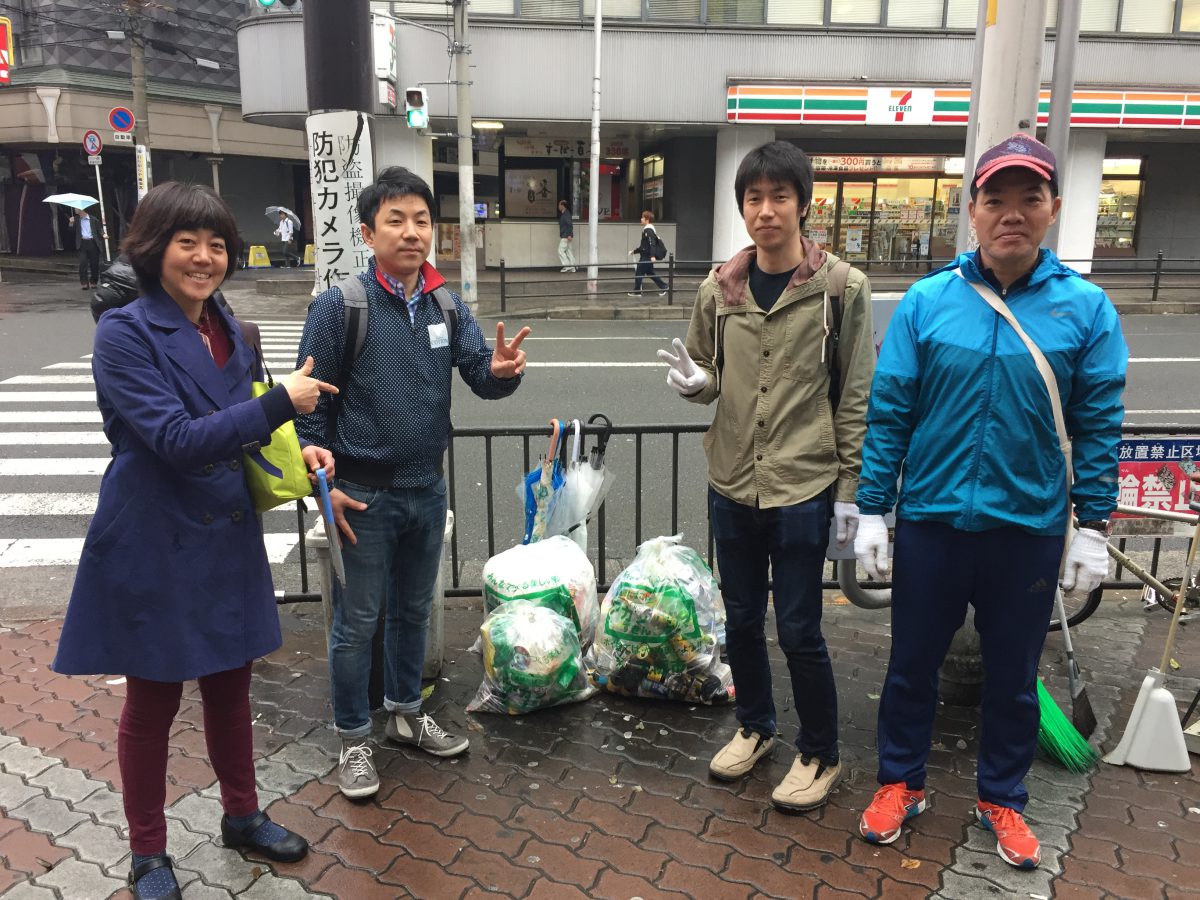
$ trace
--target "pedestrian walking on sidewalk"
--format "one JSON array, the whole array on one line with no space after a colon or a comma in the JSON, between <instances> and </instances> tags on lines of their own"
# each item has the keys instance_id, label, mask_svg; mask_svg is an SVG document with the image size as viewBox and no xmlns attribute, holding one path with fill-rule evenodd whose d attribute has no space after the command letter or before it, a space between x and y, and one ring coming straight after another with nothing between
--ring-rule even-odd
<instances>
[{"instance_id":1,"label":"pedestrian walking on sidewalk","mask_svg":"<svg viewBox=\"0 0 1200 900\"><path fill-rule=\"evenodd\" d=\"M892 589L892 647L878 715L879 790L861 818L860 833L870 843L892 843L905 821L926 809L925 779L937 701L938 671L970 603L981 643L984 674L977 782L977 817L997 839L997 852L1006 863L1029 870L1040 864L1040 844L1021 814L1029 797L1022 782L1035 755L1039 721L1037 672L1058 583L1066 593L1090 594L1107 574L1106 521L1115 508L1127 351L1115 309L1103 291L1060 262L1042 243L1061 206L1056 159L1048 147L1019 133L982 153L971 180L969 210L980 248L911 286L900 303L886 333L872 389L857 502L863 514L854 550L870 577L884 579L892 569L883 515L894 507L901 470ZM1069 481L1048 387L1026 342L999 312L1007 310L1048 361L1073 447L1073 484ZM1068 514L1072 507L1079 521L1060 575Z\"/></svg>"},{"instance_id":2,"label":"pedestrian walking on sidewalk","mask_svg":"<svg viewBox=\"0 0 1200 900\"><path fill-rule=\"evenodd\" d=\"M559 235L558 254L562 267L561 272L576 272L576 262L572 247L574 233L570 207L565 200L559 200L558 205L558 213Z\"/></svg>"},{"instance_id":3,"label":"pedestrian walking on sidewalk","mask_svg":"<svg viewBox=\"0 0 1200 900\"><path fill-rule=\"evenodd\" d=\"M295 251L294 236L294 225L287 213L281 210L279 214L279 223L274 232L281 240L282 267L291 267L298 265L299 259Z\"/></svg>"},{"instance_id":4,"label":"pedestrian walking on sidewalk","mask_svg":"<svg viewBox=\"0 0 1200 900\"><path fill-rule=\"evenodd\" d=\"M79 210L67 220L73 226L76 244L79 251L79 263L78 272L82 290L97 287L100 267L100 251L101 225L99 219L85 210Z\"/></svg>"},{"instance_id":5,"label":"pedestrian walking on sidewalk","mask_svg":"<svg viewBox=\"0 0 1200 900\"><path fill-rule=\"evenodd\" d=\"M709 481L709 508L725 607L728 658L736 688L736 715L740 728L712 760L708 771L719 780L744 777L773 748L778 727L765 634L769 575L780 647L787 661L799 723L794 764L771 795L774 805L801 811L823 805L843 774L838 745L837 698L831 662L821 628L823 570L832 517L840 547L853 540L859 514L854 504L869 387L875 360L868 278L801 235L812 197L813 168L807 156L790 142L770 142L749 152L735 176L736 200L753 243L709 275L699 288L685 344L675 339L675 354L660 349L658 356L670 364L668 384L692 403L718 403L705 440ZM827 323L839 336L830 340Z\"/></svg>"},{"instance_id":6,"label":"pedestrian walking on sidewalk","mask_svg":"<svg viewBox=\"0 0 1200 900\"><path fill-rule=\"evenodd\" d=\"M105 313L97 325L92 363L98 402L113 452L85 540L53 668L62 675L116 673L126 675L126 697L118 731L117 752L133 856L130 883L136 898L180 898L169 855L164 810L169 735L186 680L198 679L203 705L205 739L225 810L220 829L226 846L251 850L276 861L293 862L307 854L303 837L273 823L260 809L256 790L249 697L252 660L277 650L282 640L262 530L241 466L244 445L270 442L274 428L315 407L319 393L332 388L307 375L312 361L259 398L251 398L251 380L262 378L260 363L232 316L212 299L239 251L234 214L209 187L168 182L153 188L139 204L123 245L143 289L140 298ZM303 450L307 465L332 472L332 456L311 445Z\"/></svg>"},{"instance_id":7,"label":"pedestrian walking on sidewalk","mask_svg":"<svg viewBox=\"0 0 1200 900\"><path fill-rule=\"evenodd\" d=\"M659 261L658 252L659 240L653 223L654 215L649 209L641 214L642 233L639 245L630 251L630 255L637 255L639 260L635 269L634 290L626 295L638 297L642 296L642 283L644 277L650 277L659 288L659 296L667 295L668 285L655 272L653 262Z\"/></svg>"},{"instance_id":8,"label":"pedestrian walking on sidewalk","mask_svg":"<svg viewBox=\"0 0 1200 900\"><path fill-rule=\"evenodd\" d=\"M426 261L434 238L433 195L426 182L405 168L389 167L358 196L358 212L363 240L374 252L367 271L357 277L366 296L368 324L360 354L347 360L345 297L337 285L322 293L311 303L300 346L300 356L315 358L313 374L345 388L336 405L324 401L297 422L300 437L333 450L338 464L331 496L334 518L344 538L345 584L335 581L332 593L333 617L329 639L329 663L334 721L341 740L337 785L347 798L365 798L380 787L369 741L371 726L368 692L372 643L382 609L384 613L384 704L388 714L386 737L439 757L457 756L468 748L468 738L447 732L422 710L421 675L434 588L442 557L448 493L442 466L450 431L451 376L455 368L477 397L496 400L512 394L520 384L526 356L520 348L528 327L506 342L503 322L497 324L495 350L488 346L474 317L458 296L445 291L445 279ZM448 319L438 297L444 290L455 311Z\"/></svg>"}]
</instances>

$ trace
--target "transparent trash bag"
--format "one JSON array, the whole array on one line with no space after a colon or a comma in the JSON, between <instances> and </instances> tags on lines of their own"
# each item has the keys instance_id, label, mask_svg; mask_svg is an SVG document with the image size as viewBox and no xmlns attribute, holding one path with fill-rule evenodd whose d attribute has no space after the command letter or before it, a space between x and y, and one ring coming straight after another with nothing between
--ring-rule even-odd
<instances>
[{"instance_id":1,"label":"transparent trash bag","mask_svg":"<svg viewBox=\"0 0 1200 900\"><path fill-rule=\"evenodd\" d=\"M694 550L681 544L681 536L655 538L641 545L632 563L617 577L601 605L601 628L586 658L590 676L597 687L617 694L708 704L729 702L735 696L729 667L720 661L719 649L724 630L725 612L717 584L705 562Z\"/></svg>"},{"instance_id":2,"label":"transparent trash bag","mask_svg":"<svg viewBox=\"0 0 1200 900\"><path fill-rule=\"evenodd\" d=\"M559 613L530 601L518 600L506 603L488 615L480 630L484 662L484 678L474 699L467 707L467 712L488 712L513 715L586 699L596 692L587 677L577 633L573 623Z\"/></svg>"}]
</instances>

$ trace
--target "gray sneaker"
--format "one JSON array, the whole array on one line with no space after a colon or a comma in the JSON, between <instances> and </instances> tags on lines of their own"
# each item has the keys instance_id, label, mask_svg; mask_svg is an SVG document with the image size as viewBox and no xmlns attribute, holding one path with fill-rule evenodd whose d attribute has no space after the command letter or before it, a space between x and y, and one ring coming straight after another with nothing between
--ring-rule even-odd
<instances>
[{"instance_id":1,"label":"gray sneaker","mask_svg":"<svg viewBox=\"0 0 1200 900\"><path fill-rule=\"evenodd\" d=\"M339 761L338 778L338 788L346 798L359 799L374 795L378 791L380 784L378 774L371 758L373 750L364 742L357 743L352 740L343 740Z\"/></svg>"},{"instance_id":2,"label":"gray sneaker","mask_svg":"<svg viewBox=\"0 0 1200 900\"><path fill-rule=\"evenodd\" d=\"M385 728L387 738L396 742L414 745L419 749L436 756L443 757L455 756L468 749L469 740L446 732L427 714L408 714L396 712L390 715Z\"/></svg>"}]
</instances>

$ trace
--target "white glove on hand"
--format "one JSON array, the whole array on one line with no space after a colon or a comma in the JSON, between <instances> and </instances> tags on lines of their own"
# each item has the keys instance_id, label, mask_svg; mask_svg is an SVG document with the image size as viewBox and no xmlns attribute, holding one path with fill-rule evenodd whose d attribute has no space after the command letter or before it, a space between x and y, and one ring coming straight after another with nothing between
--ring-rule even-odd
<instances>
[{"instance_id":1,"label":"white glove on hand","mask_svg":"<svg viewBox=\"0 0 1200 900\"><path fill-rule=\"evenodd\" d=\"M1106 548L1107 540L1106 535L1092 529L1080 529L1075 532L1067 554L1060 582L1063 592L1067 594L1074 593L1085 595L1089 594L1099 586L1108 572L1109 557Z\"/></svg>"},{"instance_id":2,"label":"white glove on hand","mask_svg":"<svg viewBox=\"0 0 1200 900\"><path fill-rule=\"evenodd\" d=\"M835 501L833 505L833 511L836 527L836 543L838 548L843 548L855 540L859 527L860 515L858 507L854 503Z\"/></svg>"},{"instance_id":3,"label":"white glove on hand","mask_svg":"<svg viewBox=\"0 0 1200 900\"><path fill-rule=\"evenodd\" d=\"M661 349L657 351L658 358L670 365L667 377L668 384L682 396L691 396L702 390L708 384L708 375L695 365L682 341L677 338L672 342L678 356L666 350Z\"/></svg>"},{"instance_id":4,"label":"white glove on hand","mask_svg":"<svg viewBox=\"0 0 1200 900\"><path fill-rule=\"evenodd\" d=\"M854 542L854 548L857 559L872 580L883 581L890 575L890 566L887 527L882 516L876 515L861 515L858 520L858 530Z\"/></svg>"}]
</instances>

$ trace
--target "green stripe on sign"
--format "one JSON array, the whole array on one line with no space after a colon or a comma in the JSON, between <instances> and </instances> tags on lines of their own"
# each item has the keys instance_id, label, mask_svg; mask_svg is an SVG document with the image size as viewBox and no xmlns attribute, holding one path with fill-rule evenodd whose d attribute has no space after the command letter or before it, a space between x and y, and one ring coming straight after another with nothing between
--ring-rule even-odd
<instances>
[{"instance_id":1,"label":"green stripe on sign","mask_svg":"<svg viewBox=\"0 0 1200 900\"><path fill-rule=\"evenodd\" d=\"M1185 115L1189 116L1193 116L1200 115L1200 105L1187 105Z\"/></svg>"},{"instance_id":2,"label":"green stripe on sign","mask_svg":"<svg viewBox=\"0 0 1200 900\"><path fill-rule=\"evenodd\" d=\"M1049 101L1039 101L1038 108L1038 112L1048 112L1050 105Z\"/></svg>"},{"instance_id":3,"label":"green stripe on sign","mask_svg":"<svg viewBox=\"0 0 1200 900\"><path fill-rule=\"evenodd\" d=\"M1124 107L1125 114L1137 114L1163 116L1182 115L1184 108L1183 104L1174 103L1166 104L1127 103Z\"/></svg>"},{"instance_id":4,"label":"green stripe on sign","mask_svg":"<svg viewBox=\"0 0 1200 900\"><path fill-rule=\"evenodd\" d=\"M1072 105L1072 113L1081 114L1120 114L1122 107L1122 103L1100 102L1089 102L1075 101Z\"/></svg>"},{"instance_id":5,"label":"green stripe on sign","mask_svg":"<svg viewBox=\"0 0 1200 900\"><path fill-rule=\"evenodd\" d=\"M800 111L803 106L801 99L759 98L752 98L743 97L739 98L729 98L727 109L749 109L762 110L771 109Z\"/></svg>"},{"instance_id":6,"label":"green stripe on sign","mask_svg":"<svg viewBox=\"0 0 1200 900\"><path fill-rule=\"evenodd\" d=\"M969 112L969 101L963 100L934 100L934 112Z\"/></svg>"},{"instance_id":7,"label":"green stripe on sign","mask_svg":"<svg viewBox=\"0 0 1200 900\"><path fill-rule=\"evenodd\" d=\"M810 111L817 110L846 111L864 111L868 108L866 99L859 100L855 99L833 99L825 100L808 98L806 102L805 109Z\"/></svg>"}]
</instances>

